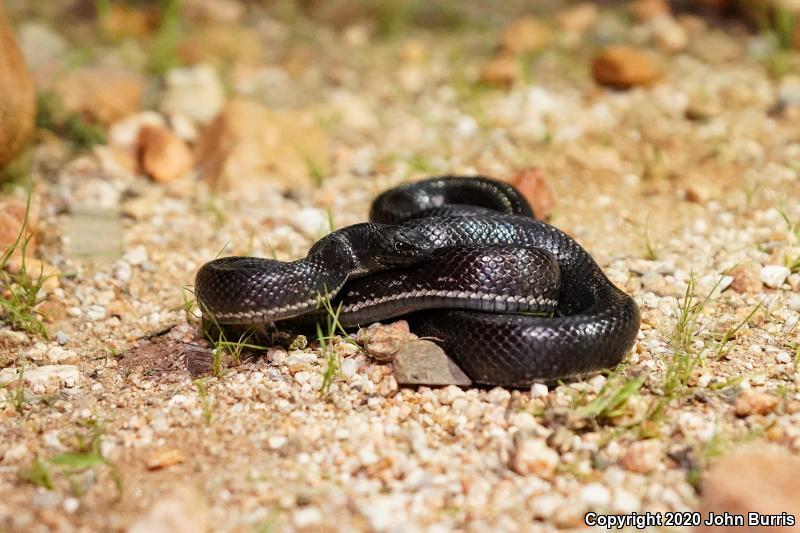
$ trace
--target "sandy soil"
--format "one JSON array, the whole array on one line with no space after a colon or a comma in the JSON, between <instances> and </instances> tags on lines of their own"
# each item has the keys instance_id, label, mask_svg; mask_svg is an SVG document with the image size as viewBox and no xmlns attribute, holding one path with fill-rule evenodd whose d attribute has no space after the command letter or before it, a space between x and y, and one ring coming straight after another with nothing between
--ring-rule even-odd
<instances>
[{"instance_id":1,"label":"sandy soil","mask_svg":"<svg viewBox=\"0 0 800 533\"><path fill-rule=\"evenodd\" d=\"M548 11L541 19L555 30L544 48L520 59L525 69L508 89L479 83L481 70L494 54L505 14L465 28L408 27L387 36L358 21L339 27L329 21L252 7L235 25L262 40L262 51L218 43L213 53L230 55L214 65L229 99L245 94L273 109L313 115L329 140L330 163L318 185L297 185L309 180L268 175L213 190L193 173L163 184L146 177L113 139L81 151L69 148L63 135L41 134L31 153L34 201L40 212L38 257L58 270L57 280L42 292L49 336L5 334L0 403L0 530L267 531L523 531L581 527L587 511L618 513L697 509L701 502L703 477L713 460L752 441L770 442L796 455L800 449L800 397L798 390L800 212L798 179L800 79L770 70L770 41L731 22L708 28L702 18L679 19L689 44L672 52L657 43L647 22L633 22L623 9L603 9L585 32L571 36ZM326 229L329 213L336 228L366 219L370 198L391 185L437 173L481 173L508 180L526 167L539 167L556 200L550 221L584 244L615 283L637 298L644 319L637 343L621 368L585 380L524 390L403 387L394 379L391 367L340 341L333 344L342 365L327 393L320 393L327 364L316 341L301 350L270 349L260 358L236 364L226 355L219 375L194 376L187 367L208 346L192 313L190 287L197 267L221 252L299 258ZM599 44L624 41L651 54L663 77L652 86L620 91L599 88L591 78L589 63ZM162 76L135 69L137 39L96 45L88 64L119 63L149 80L142 107L160 110L167 93ZM70 31L53 24L53 14L11 5L20 32L40 23L65 42L62 59L99 40L88 22ZM54 363L77 368L77 378L34 379ZM774 272L794 263L793 272L769 288ZM695 297L681 320L682 297L694 287Z\"/></svg>"}]
</instances>

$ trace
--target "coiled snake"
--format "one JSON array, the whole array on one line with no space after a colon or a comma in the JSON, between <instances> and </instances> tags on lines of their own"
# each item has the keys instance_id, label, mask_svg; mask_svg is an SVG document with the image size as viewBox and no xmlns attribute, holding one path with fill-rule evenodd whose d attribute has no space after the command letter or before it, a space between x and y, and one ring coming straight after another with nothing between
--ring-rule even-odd
<instances>
[{"instance_id":1,"label":"coiled snake","mask_svg":"<svg viewBox=\"0 0 800 533\"><path fill-rule=\"evenodd\" d=\"M504 183L482 177L439 177L405 185L384 192L373 201L369 223L356 224L330 233L313 245L305 258L290 262L248 257L225 257L205 263L196 274L195 291L203 313L223 325L289 324L293 318L318 313L319 293L334 296L334 307L341 301L340 321L346 328L399 316L408 316L414 333L436 339L475 383L516 387L580 375L618 364L632 346L640 325L639 311L633 299L613 285L586 251L565 233L533 217L532 209L517 190Z\"/></svg>"}]
</instances>

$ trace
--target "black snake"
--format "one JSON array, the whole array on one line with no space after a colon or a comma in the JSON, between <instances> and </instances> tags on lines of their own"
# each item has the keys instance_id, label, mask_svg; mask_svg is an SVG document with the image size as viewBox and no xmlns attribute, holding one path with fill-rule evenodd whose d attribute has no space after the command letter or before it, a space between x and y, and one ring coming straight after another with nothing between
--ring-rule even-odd
<instances>
[{"instance_id":1,"label":"black snake","mask_svg":"<svg viewBox=\"0 0 800 533\"><path fill-rule=\"evenodd\" d=\"M319 314L319 294L334 296L334 307L341 303L340 320L346 328L399 316L408 316L415 334L435 338L475 383L517 387L584 374L618 364L635 341L640 322L639 311L633 299L612 284L589 254L567 234L533 217L532 209L519 192L508 184L481 177L441 177L404 185L384 192L373 201L369 223L357 224L332 232L313 245L304 259L288 262L249 257L225 257L208 262L196 273L195 292L203 313L220 324L259 325L274 323L279 327Z\"/></svg>"}]
</instances>

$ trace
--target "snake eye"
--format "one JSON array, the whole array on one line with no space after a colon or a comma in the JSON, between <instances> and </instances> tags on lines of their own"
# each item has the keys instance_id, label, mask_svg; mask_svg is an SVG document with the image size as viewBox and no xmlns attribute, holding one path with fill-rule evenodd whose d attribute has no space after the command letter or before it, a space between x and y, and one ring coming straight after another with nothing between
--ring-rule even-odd
<instances>
[{"instance_id":1,"label":"snake eye","mask_svg":"<svg viewBox=\"0 0 800 533\"><path fill-rule=\"evenodd\" d=\"M399 253L406 253L410 252L414 250L414 246L409 243L405 241L399 240L394 243L395 252L396 251Z\"/></svg>"}]
</instances>

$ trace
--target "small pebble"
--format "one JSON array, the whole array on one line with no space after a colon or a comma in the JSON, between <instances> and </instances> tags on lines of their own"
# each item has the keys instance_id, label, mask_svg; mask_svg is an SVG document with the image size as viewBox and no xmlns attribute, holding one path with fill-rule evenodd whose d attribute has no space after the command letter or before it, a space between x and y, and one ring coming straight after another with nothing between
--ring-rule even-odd
<instances>
[{"instance_id":1,"label":"small pebble","mask_svg":"<svg viewBox=\"0 0 800 533\"><path fill-rule=\"evenodd\" d=\"M69 338L62 330L58 330L56 334L56 340L59 344L64 345L68 343L69 342Z\"/></svg>"},{"instance_id":2,"label":"small pebble","mask_svg":"<svg viewBox=\"0 0 800 533\"><path fill-rule=\"evenodd\" d=\"M500 405L505 404L509 401L511 397L511 393L507 389L499 387L495 387L489 391L487 396L487 400L491 403Z\"/></svg>"},{"instance_id":3,"label":"small pebble","mask_svg":"<svg viewBox=\"0 0 800 533\"><path fill-rule=\"evenodd\" d=\"M791 273L790 269L784 266L776 265L767 265L762 268L760 274L760 279L766 286L774 289L780 287Z\"/></svg>"},{"instance_id":4,"label":"small pebble","mask_svg":"<svg viewBox=\"0 0 800 533\"><path fill-rule=\"evenodd\" d=\"M293 516L294 525L301 529L315 526L322 521L322 513L315 507L311 506L307 506L294 511Z\"/></svg>"},{"instance_id":5,"label":"small pebble","mask_svg":"<svg viewBox=\"0 0 800 533\"><path fill-rule=\"evenodd\" d=\"M739 293L754 293L762 290L761 271L761 265L751 262L746 262L733 267L729 272L733 279L731 286L733 290Z\"/></svg>"},{"instance_id":6,"label":"small pebble","mask_svg":"<svg viewBox=\"0 0 800 533\"><path fill-rule=\"evenodd\" d=\"M645 474L656 469L661 462L663 457L663 444L659 441L655 439L649 439L635 442L629 446L622 460L622 465L628 470L633 472Z\"/></svg>"},{"instance_id":7,"label":"small pebble","mask_svg":"<svg viewBox=\"0 0 800 533\"><path fill-rule=\"evenodd\" d=\"M355 359L351 358L346 358L342 360L340 369L343 376L348 379L354 376L358 369L358 363Z\"/></svg>"},{"instance_id":8,"label":"small pebble","mask_svg":"<svg viewBox=\"0 0 800 533\"><path fill-rule=\"evenodd\" d=\"M531 396L534 398L539 398L546 397L549 393L547 385L540 383L534 383L531 387Z\"/></svg>"},{"instance_id":9,"label":"small pebble","mask_svg":"<svg viewBox=\"0 0 800 533\"><path fill-rule=\"evenodd\" d=\"M313 238L318 238L331 230L327 214L323 210L310 207L306 207L297 210L292 214L291 219L292 224L299 230L308 237Z\"/></svg>"},{"instance_id":10,"label":"small pebble","mask_svg":"<svg viewBox=\"0 0 800 533\"><path fill-rule=\"evenodd\" d=\"M607 508L611 501L611 493L606 487L599 483L590 483L582 488L580 491L579 497L582 503L589 507L596 509L600 509Z\"/></svg>"},{"instance_id":11,"label":"small pebble","mask_svg":"<svg viewBox=\"0 0 800 533\"><path fill-rule=\"evenodd\" d=\"M77 511L80 506L80 500L76 498L72 497L67 497L63 503L63 507L66 512L71 514Z\"/></svg>"},{"instance_id":12,"label":"small pebble","mask_svg":"<svg viewBox=\"0 0 800 533\"><path fill-rule=\"evenodd\" d=\"M268 438L268 447L273 450L281 449L288 441L288 437L281 435L275 435Z\"/></svg>"},{"instance_id":13,"label":"small pebble","mask_svg":"<svg viewBox=\"0 0 800 533\"><path fill-rule=\"evenodd\" d=\"M532 474L547 479L553 475L560 460L559 454L554 450L547 446L545 440L528 438L520 441L517 445L515 452L512 458L511 467L517 474L526 475Z\"/></svg>"},{"instance_id":14,"label":"small pebble","mask_svg":"<svg viewBox=\"0 0 800 533\"><path fill-rule=\"evenodd\" d=\"M93 305L89 307L86 313L87 318L92 321L97 321L106 318L107 314L107 310L105 307L98 305Z\"/></svg>"},{"instance_id":15,"label":"small pebble","mask_svg":"<svg viewBox=\"0 0 800 533\"><path fill-rule=\"evenodd\" d=\"M778 406L778 399L772 395L753 389L745 389L737 396L734 409L737 416L744 417L756 414L763 415L771 413Z\"/></svg>"}]
</instances>

